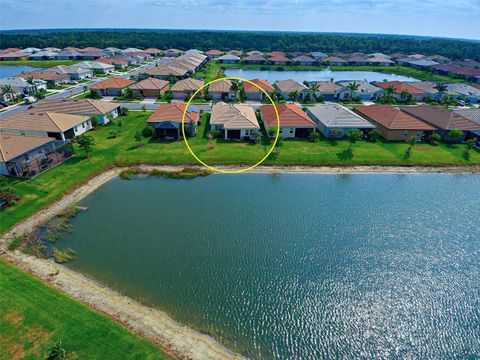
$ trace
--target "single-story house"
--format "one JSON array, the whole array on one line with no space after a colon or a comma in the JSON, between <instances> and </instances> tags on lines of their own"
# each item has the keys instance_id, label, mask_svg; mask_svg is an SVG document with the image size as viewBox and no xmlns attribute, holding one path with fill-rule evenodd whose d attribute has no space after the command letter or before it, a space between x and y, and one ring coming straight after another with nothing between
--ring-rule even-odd
<instances>
[{"instance_id":1,"label":"single-story house","mask_svg":"<svg viewBox=\"0 0 480 360\"><path fill-rule=\"evenodd\" d=\"M29 59L34 60L46 60L53 59L55 58L57 54L56 52L48 51L40 51L29 56Z\"/></svg>"},{"instance_id":2,"label":"single-story house","mask_svg":"<svg viewBox=\"0 0 480 360\"><path fill-rule=\"evenodd\" d=\"M196 127L199 120L200 112L199 107L191 105L187 108L185 103L167 103L165 104L160 104L153 114L147 119L147 124L155 128L155 137L161 139L179 139L182 135L182 119L184 111L185 113L185 133L189 136L193 136L196 131Z\"/></svg>"},{"instance_id":3,"label":"single-story house","mask_svg":"<svg viewBox=\"0 0 480 360\"><path fill-rule=\"evenodd\" d=\"M93 70L89 69L82 68L75 66L71 66L59 65L48 69L51 71L53 71L60 74L66 74L73 80L81 80L87 78L91 78L95 75L94 74Z\"/></svg>"},{"instance_id":4,"label":"single-story house","mask_svg":"<svg viewBox=\"0 0 480 360\"><path fill-rule=\"evenodd\" d=\"M17 98L19 94L12 89L9 91L5 88L4 87L0 87L0 101L7 104L11 102Z\"/></svg>"},{"instance_id":5,"label":"single-story house","mask_svg":"<svg viewBox=\"0 0 480 360\"><path fill-rule=\"evenodd\" d=\"M73 66L88 69L90 69L94 71L94 73L107 74L114 71L115 70L115 66L113 65L95 61L84 61L71 66Z\"/></svg>"},{"instance_id":6,"label":"single-story house","mask_svg":"<svg viewBox=\"0 0 480 360\"><path fill-rule=\"evenodd\" d=\"M165 57L177 57L181 55L182 53L182 51L177 49L168 49L162 52L164 53L162 55Z\"/></svg>"},{"instance_id":7,"label":"single-story house","mask_svg":"<svg viewBox=\"0 0 480 360\"><path fill-rule=\"evenodd\" d=\"M96 62L101 63L107 64L109 65L113 65L115 69L125 69L128 67L128 63L127 61L115 58L100 58L96 60Z\"/></svg>"},{"instance_id":8,"label":"single-story house","mask_svg":"<svg viewBox=\"0 0 480 360\"><path fill-rule=\"evenodd\" d=\"M338 104L326 104L322 105L317 105L308 108L307 113L310 117L317 125L318 130L322 133L325 138L341 138L347 135L348 131L352 129L359 129L363 131L367 131L375 128L375 126L345 107Z\"/></svg>"},{"instance_id":9,"label":"single-story house","mask_svg":"<svg viewBox=\"0 0 480 360\"><path fill-rule=\"evenodd\" d=\"M382 89L382 93L391 86L395 89L394 92L394 97L398 100L402 100L401 94L405 91L411 94L413 101L423 101L425 96L428 95L424 91L409 84L409 83L398 81L386 81L382 82L375 82L374 85Z\"/></svg>"},{"instance_id":10,"label":"single-story house","mask_svg":"<svg viewBox=\"0 0 480 360\"><path fill-rule=\"evenodd\" d=\"M257 87L259 87L264 90L271 96L275 90L274 86L266 80L260 79L254 79L249 81L259 86L256 86L244 81L243 85L246 97L248 100L259 101L265 100L266 98L265 94Z\"/></svg>"},{"instance_id":11,"label":"single-story house","mask_svg":"<svg viewBox=\"0 0 480 360\"><path fill-rule=\"evenodd\" d=\"M301 83L295 80L292 79L280 80L275 81L274 85L285 100L290 100L290 94L294 93L294 92L298 93L299 99L304 99L308 94L312 95L312 91L308 87Z\"/></svg>"},{"instance_id":12,"label":"single-story house","mask_svg":"<svg viewBox=\"0 0 480 360\"><path fill-rule=\"evenodd\" d=\"M378 58L391 59L391 56L387 55L383 53L380 53L376 52L378 53L373 53L368 55L368 57L373 58Z\"/></svg>"},{"instance_id":13,"label":"single-story house","mask_svg":"<svg viewBox=\"0 0 480 360\"><path fill-rule=\"evenodd\" d=\"M432 125L437 128L437 132L444 141L463 141L466 137L468 131L476 131L480 130L480 125L450 110L448 110L442 107L425 105L421 105L419 106L402 108L403 111L419 119ZM458 129L463 131L463 136L456 138L452 138L448 135L449 131L454 129Z\"/></svg>"},{"instance_id":14,"label":"single-story house","mask_svg":"<svg viewBox=\"0 0 480 360\"><path fill-rule=\"evenodd\" d=\"M333 66L340 66L347 65L348 63L348 61L344 59L337 56L330 56L328 57L327 57L322 60L323 62Z\"/></svg>"},{"instance_id":15,"label":"single-story house","mask_svg":"<svg viewBox=\"0 0 480 360\"><path fill-rule=\"evenodd\" d=\"M353 55L346 59L349 65L357 65L361 66L365 65L369 65L371 64L368 58L364 56L354 55Z\"/></svg>"},{"instance_id":16,"label":"single-story house","mask_svg":"<svg viewBox=\"0 0 480 360\"><path fill-rule=\"evenodd\" d=\"M298 105L292 104L277 104L276 107L279 115L280 125L280 135L284 138L308 138L309 134L316 128L316 124ZM276 128L278 125L275 109L273 105L263 105L260 109L261 118L267 131L270 128Z\"/></svg>"},{"instance_id":17,"label":"single-story house","mask_svg":"<svg viewBox=\"0 0 480 360\"><path fill-rule=\"evenodd\" d=\"M91 90L95 91L98 95L103 96L120 96L126 88L136 83L132 80L121 78L109 78L91 86L90 87Z\"/></svg>"},{"instance_id":18,"label":"single-story house","mask_svg":"<svg viewBox=\"0 0 480 360\"><path fill-rule=\"evenodd\" d=\"M74 60L79 58L80 55L81 57L81 53L74 51L73 51L64 50L60 52L55 54L53 58L57 60Z\"/></svg>"},{"instance_id":19,"label":"single-story house","mask_svg":"<svg viewBox=\"0 0 480 360\"><path fill-rule=\"evenodd\" d=\"M158 56L160 56L162 52L162 50L155 48L149 48L143 51L143 52L155 57Z\"/></svg>"},{"instance_id":20,"label":"single-story house","mask_svg":"<svg viewBox=\"0 0 480 360\"><path fill-rule=\"evenodd\" d=\"M121 107L119 103L110 102L90 99L62 98L60 99L45 99L33 105L35 112L56 112L68 114L82 115L92 117L94 114L98 119L98 123L102 125L109 123L110 119L114 119L119 115L120 107Z\"/></svg>"},{"instance_id":21,"label":"single-story house","mask_svg":"<svg viewBox=\"0 0 480 360\"><path fill-rule=\"evenodd\" d=\"M34 70L32 71L24 72L15 76L26 79L30 78L30 77L36 80L43 80L47 82L47 85L54 86L58 86L67 82L71 79L68 74L60 74L56 72L48 70Z\"/></svg>"},{"instance_id":22,"label":"single-story house","mask_svg":"<svg viewBox=\"0 0 480 360\"><path fill-rule=\"evenodd\" d=\"M129 47L131 48L128 48L120 50L121 53L136 53L141 52L141 49L135 48Z\"/></svg>"},{"instance_id":23,"label":"single-story house","mask_svg":"<svg viewBox=\"0 0 480 360\"><path fill-rule=\"evenodd\" d=\"M287 65L291 63L291 60L285 56L280 54L278 54L271 56L268 60L268 62L274 65Z\"/></svg>"},{"instance_id":24,"label":"single-story house","mask_svg":"<svg viewBox=\"0 0 480 360\"><path fill-rule=\"evenodd\" d=\"M136 96L143 97L158 97L164 94L169 88L169 81L153 78L147 78L131 86L132 91Z\"/></svg>"},{"instance_id":25,"label":"single-story house","mask_svg":"<svg viewBox=\"0 0 480 360\"><path fill-rule=\"evenodd\" d=\"M159 64L161 65L147 69L145 73L150 76L159 79L171 81L175 81L185 79L193 72L183 67L179 67L174 65L168 64Z\"/></svg>"},{"instance_id":26,"label":"single-story house","mask_svg":"<svg viewBox=\"0 0 480 360\"><path fill-rule=\"evenodd\" d=\"M377 87L365 80L360 81L339 81L338 85L342 86L342 89L337 92L339 100L344 100L349 99L350 96L355 99L357 98L361 100L369 100L376 99L382 91L381 89ZM356 83L358 85L358 89L351 92L347 86L352 83Z\"/></svg>"},{"instance_id":27,"label":"single-story house","mask_svg":"<svg viewBox=\"0 0 480 360\"><path fill-rule=\"evenodd\" d=\"M468 100L470 103L475 104L480 100L480 90L475 87L462 83L453 83L447 85L448 90L455 92L457 94L459 94L455 97L458 99Z\"/></svg>"},{"instance_id":28,"label":"single-story house","mask_svg":"<svg viewBox=\"0 0 480 360\"><path fill-rule=\"evenodd\" d=\"M185 50L184 55L201 55L204 53L200 50L196 49L190 49L186 51Z\"/></svg>"},{"instance_id":29,"label":"single-story house","mask_svg":"<svg viewBox=\"0 0 480 360\"><path fill-rule=\"evenodd\" d=\"M25 178L31 178L47 170L53 166L71 157L74 153L71 143L50 137L7 134L0 134L0 173L1 175Z\"/></svg>"},{"instance_id":30,"label":"single-story house","mask_svg":"<svg viewBox=\"0 0 480 360\"><path fill-rule=\"evenodd\" d=\"M82 53L95 52L100 51L102 50L96 47L86 47L82 49L77 49L77 51Z\"/></svg>"},{"instance_id":31,"label":"single-story house","mask_svg":"<svg viewBox=\"0 0 480 360\"><path fill-rule=\"evenodd\" d=\"M266 60L261 56L255 55L249 55L242 59L245 64L265 64Z\"/></svg>"},{"instance_id":32,"label":"single-story house","mask_svg":"<svg viewBox=\"0 0 480 360\"><path fill-rule=\"evenodd\" d=\"M426 96L433 100L440 100L440 95L441 95L436 88L436 84L432 82L426 81L420 81L418 82L406 82L407 84L420 90L424 92L424 100Z\"/></svg>"},{"instance_id":33,"label":"single-story house","mask_svg":"<svg viewBox=\"0 0 480 360\"><path fill-rule=\"evenodd\" d=\"M285 52L279 51L270 51L272 52L268 52L266 55L271 58L271 57L278 56L284 56L286 55Z\"/></svg>"},{"instance_id":34,"label":"single-story house","mask_svg":"<svg viewBox=\"0 0 480 360\"><path fill-rule=\"evenodd\" d=\"M240 57L243 55L243 51L241 50L237 50L233 49L235 50L231 50L226 53L229 54L230 54Z\"/></svg>"},{"instance_id":35,"label":"single-story house","mask_svg":"<svg viewBox=\"0 0 480 360\"><path fill-rule=\"evenodd\" d=\"M308 56L304 55L299 55L301 56L298 56L293 59L293 62L297 63L300 65L315 65L316 61L316 60Z\"/></svg>"},{"instance_id":36,"label":"single-story house","mask_svg":"<svg viewBox=\"0 0 480 360\"><path fill-rule=\"evenodd\" d=\"M419 59L421 60L416 60L410 61L408 65L412 67L425 70L431 68L432 66L439 65L439 63L435 61L427 59Z\"/></svg>"},{"instance_id":37,"label":"single-story house","mask_svg":"<svg viewBox=\"0 0 480 360\"><path fill-rule=\"evenodd\" d=\"M0 134L10 134L36 136L51 137L60 140L70 139L84 133L92 128L91 120L89 116L76 115L52 112L40 112L28 110L10 116L0 121Z\"/></svg>"},{"instance_id":38,"label":"single-story house","mask_svg":"<svg viewBox=\"0 0 480 360\"><path fill-rule=\"evenodd\" d=\"M247 54L248 56L253 55L263 57L264 55L264 53L260 51L254 50L247 52Z\"/></svg>"},{"instance_id":39,"label":"single-story house","mask_svg":"<svg viewBox=\"0 0 480 360\"><path fill-rule=\"evenodd\" d=\"M225 139L232 139L236 140L245 139L245 140L254 139L259 135L260 126L257 120L254 109L250 106L237 104L229 104L219 103L213 105L211 115L210 122L211 130L214 130L222 132Z\"/></svg>"},{"instance_id":40,"label":"single-story house","mask_svg":"<svg viewBox=\"0 0 480 360\"><path fill-rule=\"evenodd\" d=\"M456 76L472 80L472 81L476 81L476 77L480 75L480 69L465 68L463 67L450 64L438 64L440 65L435 65L430 68L436 71L441 74L449 75L452 74Z\"/></svg>"},{"instance_id":41,"label":"single-story house","mask_svg":"<svg viewBox=\"0 0 480 360\"><path fill-rule=\"evenodd\" d=\"M480 109L458 109L453 111L455 112L455 113L479 125L480 125ZM480 130L473 130L468 133L467 138L474 138L480 141Z\"/></svg>"},{"instance_id":42,"label":"single-story house","mask_svg":"<svg viewBox=\"0 0 480 360\"><path fill-rule=\"evenodd\" d=\"M315 59L321 61L323 61L324 58L328 57L328 55L322 52L316 51L315 52L311 52L310 55Z\"/></svg>"},{"instance_id":43,"label":"single-story house","mask_svg":"<svg viewBox=\"0 0 480 360\"><path fill-rule=\"evenodd\" d=\"M41 89L47 90L47 82L43 80L38 79L34 79L31 85L25 78L13 77L9 77L5 78L0 78L0 86L1 88L9 86L17 93L27 95L32 94L36 92Z\"/></svg>"},{"instance_id":44,"label":"single-story house","mask_svg":"<svg viewBox=\"0 0 480 360\"><path fill-rule=\"evenodd\" d=\"M394 61L391 60L387 58L381 57L372 57L367 59L370 65L386 66L390 66L394 65Z\"/></svg>"},{"instance_id":45,"label":"single-story house","mask_svg":"<svg viewBox=\"0 0 480 360\"><path fill-rule=\"evenodd\" d=\"M340 92L344 89L343 86L336 83L332 81L319 81L317 82L310 83L313 92L316 97L320 96L325 100L335 100L339 96Z\"/></svg>"},{"instance_id":46,"label":"single-story house","mask_svg":"<svg viewBox=\"0 0 480 360\"><path fill-rule=\"evenodd\" d=\"M26 57L29 54L27 54L20 52L5 52L1 54L0 55L0 61L6 60L4 61L13 60L19 60Z\"/></svg>"},{"instance_id":47,"label":"single-story house","mask_svg":"<svg viewBox=\"0 0 480 360\"><path fill-rule=\"evenodd\" d=\"M233 100L237 99L238 90L233 90L232 87L233 82L228 79L221 79L210 84L208 88L208 92L212 97L213 99L218 100Z\"/></svg>"},{"instance_id":48,"label":"single-story house","mask_svg":"<svg viewBox=\"0 0 480 360\"><path fill-rule=\"evenodd\" d=\"M205 55L207 55L209 59L214 59L218 58L224 54L224 52L216 49L212 49L210 50L205 52Z\"/></svg>"},{"instance_id":49,"label":"single-story house","mask_svg":"<svg viewBox=\"0 0 480 360\"><path fill-rule=\"evenodd\" d=\"M106 53L107 55L111 56L119 54L121 51L121 49L114 47L108 47L102 50L102 51Z\"/></svg>"},{"instance_id":50,"label":"single-story house","mask_svg":"<svg viewBox=\"0 0 480 360\"><path fill-rule=\"evenodd\" d=\"M18 50L22 53L26 54L30 54L38 52L42 50L43 49L33 47L29 47L21 50ZM1 52L5 51L3 50L1 51L0 52Z\"/></svg>"},{"instance_id":51,"label":"single-story house","mask_svg":"<svg viewBox=\"0 0 480 360\"><path fill-rule=\"evenodd\" d=\"M188 100L195 92L203 87L205 81L201 80L188 78L186 79L180 80L175 83L170 90L174 99L181 100ZM201 96L202 94L200 91L196 96Z\"/></svg>"},{"instance_id":52,"label":"single-story house","mask_svg":"<svg viewBox=\"0 0 480 360\"><path fill-rule=\"evenodd\" d=\"M436 130L435 127L409 114L389 105L373 105L371 106L359 106L354 109L354 111L376 126L383 138L390 141L406 141L413 137L414 137L419 141Z\"/></svg>"},{"instance_id":53,"label":"single-story house","mask_svg":"<svg viewBox=\"0 0 480 360\"><path fill-rule=\"evenodd\" d=\"M241 58L238 56L231 54L226 54L217 58L218 61L223 64L236 64L240 63Z\"/></svg>"}]
</instances>

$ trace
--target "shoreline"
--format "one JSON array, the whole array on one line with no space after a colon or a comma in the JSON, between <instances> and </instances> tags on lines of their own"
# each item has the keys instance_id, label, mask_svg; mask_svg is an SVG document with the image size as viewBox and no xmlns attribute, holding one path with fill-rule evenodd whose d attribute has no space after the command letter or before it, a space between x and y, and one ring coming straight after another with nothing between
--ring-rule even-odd
<instances>
[{"instance_id":1,"label":"shoreline","mask_svg":"<svg viewBox=\"0 0 480 360\"><path fill-rule=\"evenodd\" d=\"M203 166L166 166L139 165L127 167L112 167L95 176L57 201L17 224L0 237L0 256L12 264L26 271L76 300L108 316L134 333L158 345L165 351L176 358L201 359L244 359L241 355L232 352L208 335L200 333L171 319L167 314L158 309L146 306L103 285L98 283L82 274L69 269L50 260L37 258L18 251L6 251L7 245L14 235L27 233L87 196L109 181L118 176L122 171L133 168L149 171L153 170L178 171L187 167L192 168L204 169ZM462 166L432 167L360 166L340 167L318 166L259 166L249 173L299 173L322 174L366 174L370 173L387 174L413 174L420 173L453 174L480 174L480 166ZM239 166L217 166L225 170L239 169Z\"/></svg>"}]
</instances>

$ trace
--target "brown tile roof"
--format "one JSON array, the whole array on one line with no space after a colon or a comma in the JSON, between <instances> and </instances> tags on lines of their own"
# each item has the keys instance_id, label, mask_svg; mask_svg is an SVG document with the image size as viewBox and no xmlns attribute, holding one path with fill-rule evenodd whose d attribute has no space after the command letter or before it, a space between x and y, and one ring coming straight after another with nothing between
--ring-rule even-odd
<instances>
[{"instance_id":1,"label":"brown tile roof","mask_svg":"<svg viewBox=\"0 0 480 360\"><path fill-rule=\"evenodd\" d=\"M276 106L279 114L280 124L281 126L302 127L316 127L315 122L298 106L294 104L277 104ZM262 119L266 122L269 127L277 126L277 120L275 111L273 105L263 105L260 109L262 115Z\"/></svg>"},{"instance_id":2,"label":"brown tile roof","mask_svg":"<svg viewBox=\"0 0 480 360\"><path fill-rule=\"evenodd\" d=\"M16 77L24 78L33 77L33 79L39 79L47 81L63 79L68 79L70 75L66 74L60 74L53 71L45 70L34 70L32 71L24 72L20 74L16 75Z\"/></svg>"},{"instance_id":3,"label":"brown tile roof","mask_svg":"<svg viewBox=\"0 0 480 360\"><path fill-rule=\"evenodd\" d=\"M242 59L245 61L265 61L265 60L262 56L254 55L249 55Z\"/></svg>"},{"instance_id":4,"label":"brown tile roof","mask_svg":"<svg viewBox=\"0 0 480 360\"><path fill-rule=\"evenodd\" d=\"M147 78L131 86L132 89L156 90L161 90L169 86L169 81L153 78Z\"/></svg>"},{"instance_id":5,"label":"brown tile roof","mask_svg":"<svg viewBox=\"0 0 480 360\"><path fill-rule=\"evenodd\" d=\"M236 104L229 104L220 103L212 105L210 124L214 124L223 125L225 129L253 129L251 128L260 129L254 110L251 106Z\"/></svg>"},{"instance_id":6,"label":"brown tile roof","mask_svg":"<svg viewBox=\"0 0 480 360\"><path fill-rule=\"evenodd\" d=\"M283 56L284 58L285 54L286 53L279 51L271 51L273 52L269 52L265 55L268 55L270 57L279 56Z\"/></svg>"},{"instance_id":7,"label":"brown tile roof","mask_svg":"<svg viewBox=\"0 0 480 360\"><path fill-rule=\"evenodd\" d=\"M26 57L27 55L27 54L20 52L5 52L0 54L0 58L4 59L13 58L19 58Z\"/></svg>"},{"instance_id":8,"label":"brown tile roof","mask_svg":"<svg viewBox=\"0 0 480 360\"><path fill-rule=\"evenodd\" d=\"M329 56L331 57L324 58L323 61L326 62L330 62L334 63L338 62L342 63L346 63L348 62L344 59L336 56Z\"/></svg>"},{"instance_id":9,"label":"brown tile roof","mask_svg":"<svg viewBox=\"0 0 480 360\"><path fill-rule=\"evenodd\" d=\"M167 64L163 64L156 67L150 68L146 70L146 73L152 76L156 76L154 75L161 76L185 76L189 71L189 70L185 68Z\"/></svg>"},{"instance_id":10,"label":"brown tile roof","mask_svg":"<svg viewBox=\"0 0 480 360\"><path fill-rule=\"evenodd\" d=\"M195 91L199 89L204 85L204 81L202 80L188 78L186 79L180 80L175 83L171 89L172 92Z\"/></svg>"},{"instance_id":11,"label":"brown tile roof","mask_svg":"<svg viewBox=\"0 0 480 360\"><path fill-rule=\"evenodd\" d=\"M18 52L22 50L23 49L17 48L6 48L1 51L7 53L10 52Z\"/></svg>"},{"instance_id":12,"label":"brown tile roof","mask_svg":"<svg viewBox=\"0 0 480 360\"><path fill-rule=\"evenodd\" d=\"M275 89L271 83L265 80L256 78L258 79L249 80L267 92L274 92ZM260 92L261 90L257 87L249 83L243 81L243 85L245 92Z\"/></svg>"},{"instance_id":13,"label":"brown tile roof","mask_svg":"<svg viewBox=\"0 0 480 360\"><path fill-rule=\"evenodd\" d=\"M387 58L379 57L373 57L366 60L372 63L387 63L392 64L395 63L391 60Z\"/></svg>"},{"instance_id":14,"label":"brown tile roof","mask_svg":"<svg viewBox=\"0 0 480 360\"><path fill-rule=\"evenodd\" d=\"M34 108L35 112L28 110L8 117L0 121L0 129L13 130L28 130L35 131L58 132L62 132L68 130L90 118L86 116L49 112L37 112Z\"/></svg>"},{"instance_id":15,"label":"brown tile roof","mask_svg":"<svg viewBox=\"0 0 480 360\"><path fill-rule=\"evenodd\" d=\"M278 87L282 92L287 93L298 91L302 91L303 90L308 89L305 85L295 80L291 79L288 79L284 80L279 80L275 81L274 85Z\"/></svg>"},{"instance_id":16,"label":"brown tile roof","mask_svg":"<svg viewBox=\"0 0 480 360\"><path fill-rule=\"evenodd\" d=\"M373 105L371 106L357 106L354 110L361 115L364 115L367 119L377 123L388 129L395 130L436 130L436 128L421 120L389 105Z\"/></svg>"},{"instance_id":17,"label":"brown tile roof","mask_svg":"<svg viewBox=\"0 0 480 360\"><path fill-rule=\"evenodd\" d=\"M60 99L48 100L50 99L43 100L34 105L34 112L53 112L75 114L81 115L85 114L92 115L104 115L120 106L120 104L111 102L89 99L62 98Z\"/></svg>"},{"instance_id":18,"label":"brown tile roof","mask_svg":"<svg viewBox=\"0 0 480 360\"><path fill-rule=\"evenodd\" d=\"M314 59L310 57L305 55L301 55L301 56L296 57L292 60L294 61L299 62L315 62L315 59Z\"/></svg>"},{"instance_id":19,"label":"brown tile roof","mask_svg":"<svg viewBox=\"0 0 480 360\"><path fill-rule=\"evenodd\" d=\"M343 86L331 81L319 81L314 83L318 84L318 92L333 93L342 89L343 89Z\"/></svg>"},{"instance_id":20,"label":"brown tile roof","mask_svg":"<svg viewBox=\"0 0 480 360\"><path fill-rule=\"evenodd\" d=\"M157 54L162 52L162 50L155 48L149 48L145 50L142 52L149 54Z\"/></svg>"},{"instance_id":21,"label":"brown tile roof","mask_svg":"<svg viewBox=\"0 0 480 360\"><path fill-rule=\"evenodd\" d=\"M112 58L100 58L94 61L99 62L112 65L127 65L128 63L129 62L120 59Z\"/></svg>"},{"instance_id":22,"label":"brown tile roof","mask_svg":"<svg viewBox=\"0 0 480 360\"><path fill-rule=\"evenodd\" d=\"M207 55L220 55L224 54L224 52L216 49L212 49L204 53Z\"/></svg>"},{"instance_id":23,"label":"brown tile roof","mask_svg":"<svg viewBox=\"0 0 480 360\"><path fill-rule=\"evenodd\" d=\"M283 55L274 55L269 58L270 61L275 62L290 62L291 60Z\"/></svg>"},{"instance_id":24,"label":"brown tile roof","mask_svg":"<svg viewBox=\"0 0 480 360\"><path fill-rule=\"evenodd\" d=\"M406 107L401 110L439 128L446 130L458 129L463 130L480 130L480 125L473 122L457 114L450 110L445 109L441 107L424 105L413 107Z\"/></svg>"},{"instance_id":25,"label":"brown tile roof","mask_svg":"<svg viewBox=\"0 0 480 360\"><path fill-rule=\"evenodd\" d=\"M77 51L82 52L101 52L102 50L98 48L94 47L86 47L82 49L77 49Z\"/></svg>"},{"instance_id":26,"label":"brown tile roof","mask_svg":"<svg viewBox=\"0 0 480 360\"><path fill-rule=\"evenodd\" d=\"M18 135L0 134L0 161L5 162L13 159L27 152L45 144L56 139L49 137Z\"/></svg>"},{"instance_id":27,"label":"brown tile roof","mask_svg":"<svg viewBox=\"0 0 480 360\"><path fill-rule=\"evenodd\" d=\"M377 82L373 85L380 87L384 89L388 88L389 86L393 86L395 89L395 93L400 93L403 91L407 91L412 94L423 94L426 92L409 84L399 81L387 81L385 82Z\"/></svg>"},{"instance_id":28,"label":"brown tile roof","mask_svg":"<svg viewBox=\"0 0 480 360\"><path fill-rule=\"evenodd\" d=\"M99 89L118 88L125 88L135 83L133 80L126 79L122 78L109 78L107 79L102 81L91 86L90 88L93 89Z\"/></svg>"},{"instance_id":29,"label":"brown tile roof","mask_svg":"<svg viewBox=\"0 0 480 360\"><path fill-rule=\"evenodd\" d=\"M209 93L210 91L215 92L226 92L230 91L232 85L232 81L231 80L227 80L221 79L223 80L220 80L210 84L208 89Z\"/></svg>"},{"instance_id":30,"label":"brown tile roof","mask_svg":"<svg viewBox=\"0 0 480 360\"><path fill-rule=\"evenodd\" d=\"M166 104L160 104L153 114L148 118L147 123L156 123L166 121L170 121L180 123L182 122L182 117L186 107L186 104L182 103L170 103ZM185 112L185 122L197 122L199 117L199 111L198 107L194 106L189 106L188 111Z\"/></svg>"}]
</instances>

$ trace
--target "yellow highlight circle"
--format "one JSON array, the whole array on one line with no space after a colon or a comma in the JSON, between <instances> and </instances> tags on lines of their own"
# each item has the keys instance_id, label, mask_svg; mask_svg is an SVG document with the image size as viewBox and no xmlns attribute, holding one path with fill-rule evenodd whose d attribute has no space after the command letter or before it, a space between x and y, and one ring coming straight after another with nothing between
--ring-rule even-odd
<instances>
[{"instance_id":1,"label":"yellow highlight circle","mask_svg":"<svg viewBox=\"0 0 480 360\"><path fill-rule=\"evenodd\" d=\"M258 85L249 80L241 78L235 77L223 77L211 81L206 83L193 94L187 102L184 110L182 116L182 133L184 141L189 151L196 160L201 164L209 169L213 171L224 173L240 173L248 171L253 169L265 161L274 149L279 137L280 131L280 123L279 114L276 106L269 94L262 88ZM195 98L197 94L201 91L207 86L211 84L223 80L236 80L248 83L256 87L264 93L273 106L274 108L277 120L277 129L275 139L271 147L267 153L263 158L253 165L247 168L238 169L230 170L219 169L213 166L209 165L200 159L194 152L189 145L185 131L185 120L186 112L190 105L191 101Z\"/></svg>"}]
</instances>

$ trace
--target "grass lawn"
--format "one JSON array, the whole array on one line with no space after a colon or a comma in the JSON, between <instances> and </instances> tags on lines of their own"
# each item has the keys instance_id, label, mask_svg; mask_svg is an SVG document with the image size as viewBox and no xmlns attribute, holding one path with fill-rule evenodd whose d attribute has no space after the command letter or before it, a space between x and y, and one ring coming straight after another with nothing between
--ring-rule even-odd
<instances>
[{"instance_id":1,"label":"grass lawn","mask_svg":"<svg viewBox=\"0 0 480 360\"><path fill-rule=\"evenodd\" d=\"M199 71L195 72L194 77L195 78L200 79L204 79L205 83L213 80L222 76L224 76L223 70L222 69L217 62L218 61L209 61L204 68L203 68Z\"/></svg>"},{"instance_id":2,"label":"grass lawn","mask_svg":"<svg viewBox=\"0 0 480 360\"><path fill-rule=\"evenodd\" d=\"M171 358L149 342L132 334L127 330L104 315L88 308L38 280L30 275L12 266L0 258L0 359L45 359L49 349L56 341L60 340L67 354L67 359L169 359Z\"/></svg>"},{"instance_id":3,"label":"grass lawn","mask_svg":"<svg viewBox=\"0 0 480 360\"><path fill-rule=\"evenodd\" d=\"M2 60L1 65L24 65L34 67L44 68L48 68L60 65L72 65L79 62L81 60L6 60L8 61L3 61Z\"/></svg>"},{"instance_id":4,"label":"grass lawn","mask_svg":"<svg viewBox=\"0 0 480 360\"><path fill-rule=\"evenodd\" d=\"M78 148L76 156L31 180L8 179L16 188L22 199L16 205L1 212L0 233L5 232L17 223L58 199L96 174L115 164L122 166L140 164L197 164L182 141L172 142L158 142L148 139L143 139L144 147L137 147L134 138L136 132L142 130L146 125L145 121L151 113L135 112L131 111L128 116L115 119L115 125L107 125L96 131L89 132L97 141L91 157L86 159ZM353 155L345 151L348 147L348 140L333 141L323 140L315 143L303 140L285 140L283 145L279 149L279 154L268 159L264 164L277 165L332 165L336 166L359 165L386 165L409 166L418 165L435 166L480 164L480 153L473 150L469 161L462 157L463 145L441 144L437 146L417 143L409 159L405 155L408 143L389 143L381 141L374 143L360 141L353 145ZM244 142L226 142L219 140L214 150L207 150L208 140L204 136L205 130L203 122L198 131L198 136L189 140L190 145L200 158L210 164L253 164L262 158L268 150L269 146ZM110 132L114 130L118 133L117 138L111 138ZM121 127L117 125L119 121L123 122Z\"/></svg>"}]
</instances>

